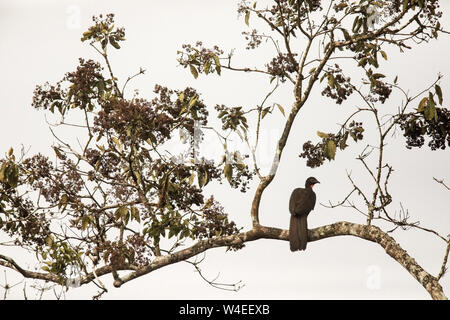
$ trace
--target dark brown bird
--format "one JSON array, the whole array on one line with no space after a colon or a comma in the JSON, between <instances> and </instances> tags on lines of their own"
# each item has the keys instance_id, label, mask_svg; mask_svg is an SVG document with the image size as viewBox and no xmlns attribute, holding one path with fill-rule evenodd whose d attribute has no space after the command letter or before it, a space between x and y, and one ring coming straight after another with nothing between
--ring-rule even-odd
<instances>
[{"instance_id":1,"label":"dark brown bird","mask_svg":"<svg viewBox=\"0 0 450 320\"><path fill-rule=\"evenodd\" d=\"M305 188L298 188L294 189L291 195L289 203L289 210L291 214L290 220L289 237L291 251L305 250L307 245L307 235L308 231L307 224L307 215L314 209L316 200L316 195L313 190L314 184L320 183L315 177L309 177L305 183Z\"/></svg>"}]
</instances>

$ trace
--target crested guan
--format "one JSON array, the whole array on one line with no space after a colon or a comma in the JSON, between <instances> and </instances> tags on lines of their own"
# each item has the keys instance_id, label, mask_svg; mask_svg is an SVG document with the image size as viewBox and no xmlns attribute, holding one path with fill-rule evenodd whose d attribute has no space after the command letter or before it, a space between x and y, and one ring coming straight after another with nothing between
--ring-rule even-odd
<instances>
[{"instance_id":1,"label":"crested guan","mask_svg":"<svg viewBox=\"0 0 450 320\"><path fill-rule=\"evenodd\" d=\"M290 251L305 250L307 245L307 234L308 230L307 225L307 217L310 211L314 209L316 200L316 196L313 190L314 184L320 183L315 177L309 177L305 183L305 188L298 188L294 189L291 195L289 203L289 210L291 214L289 231Z\"/></svg>"}]
</instances>

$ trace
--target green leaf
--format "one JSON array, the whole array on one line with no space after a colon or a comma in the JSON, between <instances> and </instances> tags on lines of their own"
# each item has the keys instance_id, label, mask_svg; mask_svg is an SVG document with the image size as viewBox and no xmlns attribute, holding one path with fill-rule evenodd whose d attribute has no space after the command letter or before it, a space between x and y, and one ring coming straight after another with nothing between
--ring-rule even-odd
<instances>
[{"instance_id":1,"label":"green leaf","mask_svg":"<svg viewBox=\"0 0 450 320\"><path fill-rule=\"evenodd\" d=\"M45 239L45 241L47 245L48 246L52 246L52 245L54 241L53 235L48 235Z\"/></svg>"},{"instance_id":2,"label":"green leaf","mask_svg":"<svg viewBox=\"0 0 450 320\"><path fill-rule=\"evenodd\" d=\"M326 145L324 154L326 158L327 158L330 160L335 159L336 149L336 145L334 141L330 139Z\"/></svg>"},{"instance_id":3,"label":"green leaf","mask_svg":"<svg viewBox=\"0 0 450 320\"><path fill-rule=\"evenodd\" d=\"M328 83L331 88L335 88L336 83L335 80L334 76L330 73L329 73L327 77L328 79Z\"/></svg>"},{"instance_id":4,"label":"green leaf","mask_svg":"<svg viewBox=\"0 0 450 320\"><path fill-rule=\"evenodd\" d=\"M8 163L7 162L3 162L2 166L0 170L0 182L5 183L5 176L6 168Z\"/></svg>"},{"instance_id":5,"label":"green leaf","mask_svg":"<svg viewBox=\"0 0 450 320\"><path fill-rule=\"evenodd\" d=\"M215 69L218 75L220 76L221 74L221 65L219 57L216 55L213 56L213 57L215 64Z\"/></svg>"},{"instance_id":6,"label":"green leaf","mask_svg":"<svg viewBox=\"0 0 450 320\"><path fill-rule=\"evenodd\" d=\"M205 74L209 74L211 65L212 64L211 60L208 60L204 63L203 68L205 72Z\"/></svg>"},{"instance_id":7,"label":"green leaf","mask_svg":"<svg viewBox=\"0 0 450 320\"><path fill-rule=\"evenodd\" d=\"M339 142L339 147L342 151L343 150L348 146L346 143L349 134L347 130L347 133L346 131L343 137Z\"/></svg>"},{"instance_id":8,"label":"green leaf","mask_svg":"<svg viewBox=\"0 0 450 320\"><path fill-rule=\"evenodd\" d=\"M232 175L233 169L231 165L232 164L227 163L224 167L224 174L230 184L231 184Z\"/></svg>"},{"instance_id":9,"label":"green leaf","mask_svg":"<svg viewBox=\"0 0 450 320\"><path fill-rule=\"evenodd\" d=\"M441 106L443 102L443 99L442 90L440 86L436 84L435 86L435 90L438 97L439 103Z\"/></svg>"},{"instance_id":10,"label":"green leaf","mask_svg":"<svg viewBox=\"0 0 450 320\"><path fill-rule=\"evenodd\" d=\"M106 47L108 43L108 38L104 38L101 42L102 49L104 50Z\"/></svg>"},{"instance_id":11,"label":"green leaf","mask_svg":"<svg viewBox=\"0 0 450 320\"><path fill-rule=\"evenodd\" d=\"M13 163L9 163L5 171L5 177L10 188L16 188L18 184L19 172L18 166L17 166Z\"/></svg>"},{"instance_id":12,"label":"green leaf","mask_svg":"<svg viewBox=\"0 0 450 320\"><path fill-rule=\"evenodd\" d=\"M437 113L436 106L431 93L429 93L429 96L428 101L426 107L424 111L424 115L426 120L430 121L432 120L437 121Z\"/></svg>"},{"instance_id":13,"label":"green leaf","mask_svg":"<svg viewBox=\"0 0 450 320\"><path fill-rule=\"evenodd\" d=\"M246 11L245 18L245 22L248 27L249 25L249 23L250 11Z\"/></svg>"},{"instance_id":14,"label":"green leaf","mask_svg":"<svg viewBox=\"0 0 450 320\"><path fill-rule=\"evenodd\" d=\"M195 176L195 172L194 174L193 172L189 178L189 184L192 185L194 181Z\"/></svg>"},{"instance_id":15,"label":"green leaf","mask_svg":"<svg viewBox=\"0 0 450 320\"><path fill-rule=\"evenodd\" d=\"M123 219L125 218L129 211L127 207L123 206L120 206L116 211L114 215L115 219L118 220L122 218Z\"/></svg>"},{"instance_id":16,"label":"green leaf","mask_svg":"<svg viewBox=\"0 0 450 320\"><path fill-rule=\"evenodd\" d=\"M380 73L376 73L371 76L375 79L377 79L384 78L385 76L385 75Z\"/></svg>"},{"instance_id":17,"label":"green leaf","mask_svg":"<svg viewBox=\"0 0 450 320\"><path fill-rule=\"evenodd\" d=\"M109 40L112 46L117 49L120 49L120 46L113 37L109 37Z\"/></svg>"},{"instance_id":18,"label":"green leaf","mask_svg":"<svg viewBox=\"0 0 450 320\"><path fill-rule=\"evenodd\" d=\"M206 185L207 185L207 184L209 181L209 177L207 171L205 171L202 177L201 183L202 187Z\"/></svg>"},{"instance_id":19,"label":"green leaf","mask_svg":"<svg viewBox=\"0 0 450 320\"><path fill-rule=\"evenodd\" d=\"M369 57L363 57L363 58L359 60L358 65L359 66L365 66L367 64L368 58Z\"/></svg>"},{"instance_id":20,"label":"green leaf","mask_svg":"<svg viewBox=\"0 0 450 320\"><path fill-rule=\"evenodd\" d=\"M116 146L119 150L121 153L122 149L122 145L119 140L115 137L112 137L112 140Z\"/></svg>"},{"instance_id":21,"label":"green leaf","mask_svg":"<svg viewBox=\"0 0 450 320\"><path fill-rule=\"evenodd\" d=\"M195 96L191 98L189 102L189 107L193 107L197 101L198 97L199 96Z\"/></svg>"},{"instance_id":22,"label":"green leaf","mask_svg":"<svg viewBox=\"0 0 450 320\"><path fill-rule=\"evenodd\" d=\"M199 78L198 77L198 72L195 66L191 65L190 66L190 70L195 79Z\"/></svg>"},{"instance_id":23,"label":"green leaf","mask_svg":"<svg viewBox=\"0 0 450 320\"><path fill-rule=\"evenodd\" d=\"M199 170L197 173L198 183L200 188L201 188L207 184L209 179L208 176L207 172L202 170Z\"/></svg>"},{"instance_id":24,"label":"green leaf","mask_svg":"<svg viewBox=\"0 0 450 320\"><path fill-rule=\"evenodd\" d=\"M89 216L83 216L82 221L81 229L83 230L87 230L86 229L89 225L90 221Z\"/></svg>"},{"instance_id":25,"label":"green leaf","mask_svg":"<svg viewBox=\"0 0 450 320\"><path fill-rule=\"evenodd\" d=\"M60 199L59 203L58 204L58 209L61 209L62 208L61 212L64 212L68 203L68 198L67 194L63 194Z\"/></svg>"},{"instance_id":26,"label":"green leaf","mask_svg":"<svg viewBox=\"0 0 450 320\"><path fill-rule=\"evenodd\" d=\"M409 5L409 0L404 0L403 3L403 10L404 12L407 8L408 3Z\"/></svg>"},{"instance_id":27,"label":"green leaf","mask_svg":"<svg viewBox=\"0 0 450 320\"><path fill-rule=\"evenodd\" d=\"M184 93L182 92L181 92L178 98L180 102L183 102L185 97Z\"/></svg>"},{"instance_id":28,"label":"green leaf","mask_svg":"<svg viewBox=\"0 0 450 320\"><path fill-rule=\"evenodd\" d=\"M131 207L131 218L137 220L135 221L140 222L140 217L139 210L135 207Z\"/></svg>"},{"instance_id":29,"label":"green leaf","mask_svg":"<svg viewBox=\"0 0 450 320\"><path fill-rule=\"evenodd\" d=\"M329 135L320 131L317 131L317 134L320 138L325 139L323 138L328 138L329 136Z\"/></svg>"},{"instance_id":30,"label":"green leaf","mask_svg":"<svg viewBox=\"0 0 450 320\"><path fill-rule=\"evenodd\" d=\"M343 32L345 40L350 40L351 38L350 34L349 33L346 29L342 28L341 29L342 33Z\"/></svg>"},{"instance_id":31,"label":"green leaf","mask_svg":"<svg viewBox=\"0 0 450 320\"><path fill-rule=\"evenodd\" d=\"M424 97L420 102L418 106L418 107L417 111L419 112L423 112L428 102L428 97Z\"/></svg>"},{"instance_id":32,"label":"green leaf","mask_svg":"<svg viewBox=\"0 0 450 320\"><path fill-rule=\"evenodd\" d=\"M60 148L54 147L53 148L57 157L62 160L64 159L64 157L62 153Z\"/></svg>"}]
</instances>

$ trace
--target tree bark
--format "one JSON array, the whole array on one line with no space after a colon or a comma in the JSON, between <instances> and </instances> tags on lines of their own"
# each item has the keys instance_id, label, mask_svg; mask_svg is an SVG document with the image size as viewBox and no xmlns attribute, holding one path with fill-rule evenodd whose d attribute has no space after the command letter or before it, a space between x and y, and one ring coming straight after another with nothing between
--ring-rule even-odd
<instances>
[{"instance_id":1,"label":"tree bark","mask_svg":"<svg viewBox=\"0 0 450 320\"><path fill-rule=\"evenodd\" d=\"M338 222L332 224L308 230L308 242L316 241L335 236L353 236L377 243L394 259L408 271L427 291L434 300L448 300L437 278L432 275L425 270L390 236L379 228L372 225L364 225L347 222ZM186 260L195 256L212 248L229 246L243 244L247 242L262 239L271 239L289 241L289 231L281 229L257 225L250 230L235 235L219 237L199 241L190 247L165 256L158 256L148 265L144 267L138 268L134 266L124 266L117 270L134 270L128 274L115 280L113 285L118 287L127 282L140 277L165 266ZM47 273L33 272L25 270L19 267L11 258L0 255L0 265L13 269L21 273L24 277L44 280L63 284L60 277ZM113 269L109 266L104 266L84 276L81 280L81 284L86 284L92 281L97 277L111 273Z\"/></svg>"}]
</instances>

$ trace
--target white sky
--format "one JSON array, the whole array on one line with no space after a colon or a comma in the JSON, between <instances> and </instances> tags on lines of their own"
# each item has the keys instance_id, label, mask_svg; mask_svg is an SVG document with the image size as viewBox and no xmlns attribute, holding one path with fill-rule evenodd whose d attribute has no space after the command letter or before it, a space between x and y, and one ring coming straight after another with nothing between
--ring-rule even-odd
<instances>
[{"instance_id":1,"label":"white sky","mask_svg":"<svg viewBox=\"0 0 450 320\"><path fill-rule=\"evenodd\" d=\"M79 41L82 33L90 24L92 15L111 12L116 14L116 26L125 26L127 41L111 57L116 76L121 80L134 73L142 66L147 69L147 74L129 85L129 95L135 87L140 90L141 96L151 98L154 85L158 83L176 89L191 86L198 89L204 100L211 108L216 104L252 107L261 102L270 88L268 79L260 75L236 74L224 71L222 77L201 75L196 81L187 70L177 66L176 55L182 44L201 40L207 45L217 44L227 52L235 47L235 65L263 66L275 53L268 45L257 51L247 51L241 31L249 30L236 12L237 1L202 0L178 1L47 1L1 0L0 5L0 120L0 152L5 154L11 145L18 151L21 144L31 148L29 155L39 152L53 154L49 147L53 141L42 112L34 111L30 105L34 87L47 81L54 83L78 64L78 57L100 59L88 45ZM220 281L230 283L242 280L245 285L239 292L228 292L212 288L197 275L191 265L182 262L159 270L126 284L118 290L112 286L111 275L101 279L110 287L106 299L363 299L428 299L429 295L417 281L378 245L354 237L335 237L308 244L307 252L291 253L287 242L264 240L248 243L244 249L235 253L226 253L224 248L209 250L201 269L212 279L220 272ZM365 144L352 145L343 153L338 153L335 161L313 170L306 167L304 160L297 157L305 140L317 141L316 130L332 132L337 129L337 124L361 102L352 98L340 106L321 96L319 85L313 92L310 100L301 111L295 123L276 178L262 197L260 220L263 225L288 228L289 215L287 205L292 188L303 186L306 177L314 174L322 183L315 188L319 203L341 200L351 188L347 180L345 170L351 170L363 187L370 181L355 158ZM426 148L408 151L405 147L403 137L399 135L397 141L391 141L387 148L387 161L395 170L389 186L394 199L391 210L400 209L399 202L408 209L413 221L420 220L422 226L435 229L444 235L450 233L450 216L448 210L449 193L434 181L432 177L450 179L448 150L429 153ZM416 93L432 82L440 71L444 76L441 86L444 92L444 103L448 101L450 66L448 58L450 50L450 37L441 35L439 40L419 46L402 55L394 48L386 50L390 60L380 68L391 80L398 74L400 84L412 93ZM439 272L445 248L443 241L425 233L412 230L395 232L393 236L427 271L435 275ZM256 184L245 195L213 184L206 190L220 200L237 224L247 229L250 225L249 209ZM326 209L318 203L308 219L310 228L344 220L363 224L366 220L349 209ZM284 121L278 110L264 125L262 162L267 149L272 149ZM293 101L292 88L287 85L269 101L280 103L288 113ZM97 292L97 287L90 285L68 291L68 299L89 298ZM11 291L9 298L22 299L22 284ZM441 282L448 296L450 285L448 274ZM8 280L12 285L21 278L8 271ZM450 3L442 0L444 13L450 13ZM369 285L378 277L380 286ZM376 137L367 134L367 144ZM384 106L395 110L397 103ZM0 274L0 284L4 283L3 270ZM442 25L450 28L444 17Z\"/></svg>"}]
</instances>

